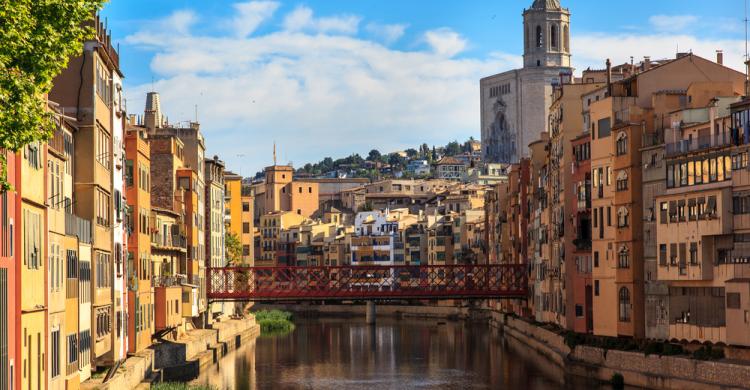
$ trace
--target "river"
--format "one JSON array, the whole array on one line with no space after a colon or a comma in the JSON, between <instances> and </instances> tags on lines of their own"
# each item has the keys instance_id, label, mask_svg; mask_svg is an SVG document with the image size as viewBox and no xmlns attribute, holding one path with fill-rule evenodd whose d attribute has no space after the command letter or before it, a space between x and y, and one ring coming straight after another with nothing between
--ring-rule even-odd
<instances>
[{"instance_id":1,"label":"river","mask_svg":"<svg viewBox=\"0 0 750 390\"><path fill-rule=\"evenodd\" d=\"M585 379L566 375L557 367L513 339L507 340L488 324L457 321L442 321L431 319L409 319L379 318L375 326L366 325L363 318L347 319L295 319L296 328L294 332L285 336L261 337L246 344L224 357L217 365L202 373L193 383L208 383L219 389L362 389L373 390L396 389L559 389L596 388L600 386Z\"/></svg>"}]
</instances>

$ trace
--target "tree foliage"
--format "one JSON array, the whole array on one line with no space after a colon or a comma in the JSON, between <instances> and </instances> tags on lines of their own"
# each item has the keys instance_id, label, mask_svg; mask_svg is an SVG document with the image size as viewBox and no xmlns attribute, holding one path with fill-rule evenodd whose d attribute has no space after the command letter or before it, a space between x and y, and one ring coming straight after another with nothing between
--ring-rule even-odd
<instances>
[{"instance_id":1,"label":"tree foliage","mask_svg":"<svg viewBox=\"0 0 750 390\"><path fill-rule=\"evenodd\" d=\"M236 233L227 232L225 235L225 242L226 258L229 265L238 265L241 261L243 248L241 242L239 238Z\"/></svg>"},{"instance_id":2,"label":"tree foliage","mask_svg":"<svg viewBox=\"0 0 750 390\"><path fill-rule=\"evenodd\" d=\"M54 124L45 107L46 94L51 90L53 79L67 66L69 59L82 51L84 39L93 36L94 29L84 23L91 20L103 4L104 0L16 0L0 2L0 108L0 148L14 152L31 142L48 140L54 128ZM4 190L9 188L5 167L4 154L0 154L2 169L0 184Z\"/></svg>"}]
</instances>

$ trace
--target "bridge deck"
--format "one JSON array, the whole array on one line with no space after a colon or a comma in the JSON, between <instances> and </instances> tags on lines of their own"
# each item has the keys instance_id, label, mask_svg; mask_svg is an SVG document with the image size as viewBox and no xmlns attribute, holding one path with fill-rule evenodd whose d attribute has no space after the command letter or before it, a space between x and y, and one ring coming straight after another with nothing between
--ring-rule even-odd
<instances>
[{"instance_id":1,"label":"bridge deck","mask_svg":"<svg viewBox=\"0 0 750 390\"><path fill-rule=\"evenodd\" d=\"M444 265L407 266L395 265L361 266L265 267L240 267L208 268L207 273L208 284L207 298L211 301L290 301L313 300L355 300L362 299L373 300L396 299L484 299L521 298L527 296L527 270L524 264L491 264L487 265Z\"/></svg>"}]
</instances>

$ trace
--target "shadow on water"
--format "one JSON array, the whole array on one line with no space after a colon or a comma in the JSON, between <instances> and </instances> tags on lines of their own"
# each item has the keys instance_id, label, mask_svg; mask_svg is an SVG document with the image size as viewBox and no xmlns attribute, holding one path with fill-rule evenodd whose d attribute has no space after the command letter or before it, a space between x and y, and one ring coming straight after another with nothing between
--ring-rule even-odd
<instances>
[{"instance_id":1,"label":"shadow on water","mask_svg":"<svg viewBox=\"0 0 750 390\"><path fill-rule=\"evenodd\" d=\"M411 319L379 318L375 326L366 325L363 318L349 319L301 318L295 321L296 329L289 334L258 338L226 356L217 365L202 373L194 383L210 384L219 389L423 389L607 389L611 387L583 378L566 375L563 370L514 339L506 339L487 324L478 323Z\"/></svg>"}]
</instances>

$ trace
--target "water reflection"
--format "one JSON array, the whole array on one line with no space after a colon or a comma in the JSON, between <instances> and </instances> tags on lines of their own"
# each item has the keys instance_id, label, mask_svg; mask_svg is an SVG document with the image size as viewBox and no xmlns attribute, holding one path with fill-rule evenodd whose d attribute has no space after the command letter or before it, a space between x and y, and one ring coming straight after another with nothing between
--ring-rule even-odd
<instances>
[{"instance_id":1,"label":"water reflection","mask_svg":"<svg viewBox=\"0 0 750 390\"><path fill-rule=\"evenodd\" d=\"M296 322L297 328L292 334L270 338L260 338L225 357L219 365L202 374L195 383L208 383L220 389L475 389L529 389L590 388L594 385L580 378L567 378L560 369L513 340L506 340L496 334L494 329L485 324L458 322L439 322L435 320L403 320L380 318L374 327L364 324L364 319L301 319Z\"/></svg>"}]
</instances>

